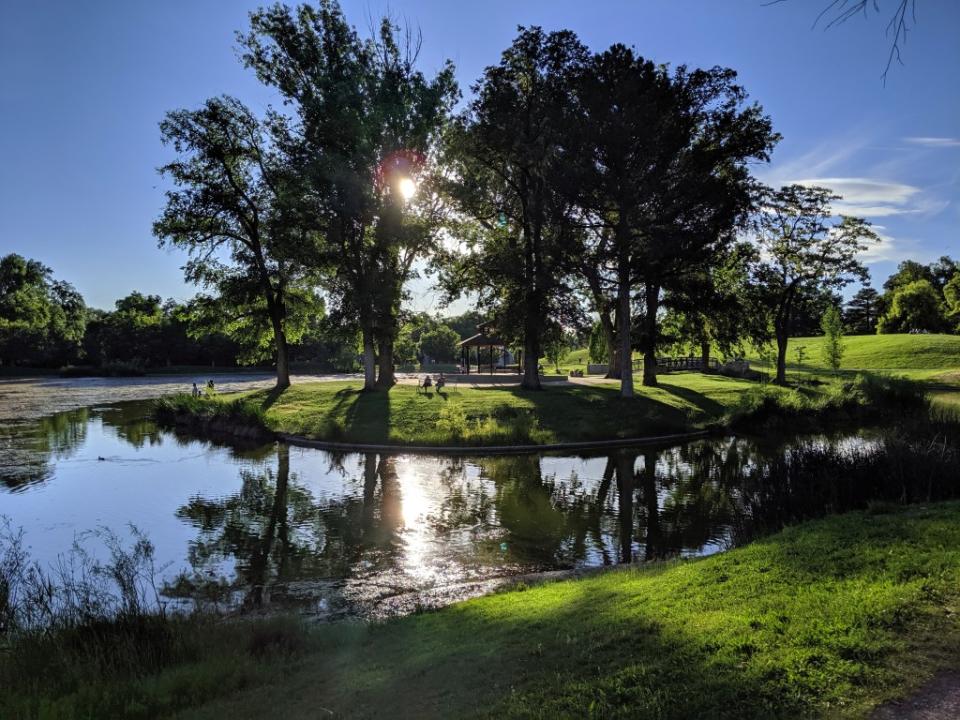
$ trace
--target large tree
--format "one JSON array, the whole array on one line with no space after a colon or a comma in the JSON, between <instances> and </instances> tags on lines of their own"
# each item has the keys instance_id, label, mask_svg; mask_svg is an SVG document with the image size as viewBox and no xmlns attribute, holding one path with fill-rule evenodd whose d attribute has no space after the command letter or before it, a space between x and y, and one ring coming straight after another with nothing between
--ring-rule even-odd
<instances>
[{"instance_id":1,"label":"large tree","mask_svg":"<svg viewBox=\"0 0 960 720\"><path fill-rule=\"evenodd\" d=\"M404 284L415 271L415 259L423 255L436 239L436 203L429 179L433 147L458 92L449 62L430 80L416 69L418 42L385 17L366 42L350 25L335 0L322 0L317 7L306 5L293 8L278 5L252 13L250 32L239 36L244 61L264 83L277 89L290 112L276 125L290 173L298 186L293 210L300 225L315 231L320 239L318 256L309 262L325 269L333 317L361 329L366 389L375 387L375 353L379 344L380 374L377 383L388 388L393 382L393 351Z\"/></svg>"},{"instance_id":2,"label":"large tree","mask_svg":"<svg viewBox=\"0 0 960 720\"><path fill-rule=\"evenodd\" d=\"M715 264L699 272L686 274L681 281L673 284L665 295L663 302L668 311L663 323L672 331L675 346L698 349L704 367L708 368L714 349L725 355L731 355L747 341L760 341L766 337L764 324L757 321L749 275L750 268L757 259L756 249L749 242L739 242L726 250Z\"/></svg>"},{"instance_id":3,"label":"large tree","mask_svg":"<svg viewBox=\"0 0 960 720\"><path fill-rule=\"evenodd\" d=\"M591 227L600 227L593 255L614 279L618 353L623 360L621 395L633 395L633 379L628 365L632 350L633 298L642 283L641 342L644 352L644 385L655 385L661 293L682 284L690 288L690 275L706 276L734 239L735 230L745 218L751 202L748 160L765 160L777 137L758 105L745 106L746 94L731 70L716 68L708 70L669 69L638 56L628 47L618 44L592 58L573 82L575 101L570 103L565 126L571 129L565 148L566 186Z\"/></svg>"},{"instance_id":4,"label":"large tree","mask_svg":"<svg viewBox=\"0 0 960 720\"><path fill-rule=\"evenodd\" d=\"M279 388L290 386L288 346L291 333L291 301L309 291L310 275L296 257L304 241L303 232L284 216L285 182L263 124L240 101L226 96L207 100L200 109L171 111L160 124L163 141L173 146L178 158L159 169L162 174L172 180L175 188L166 193L167 205L153 229L161 244L185 249L191 257L184 268L186 279L214 291L210 300L227 323L254 321L266 323L272 340Z\"/></svg>"},{"instance_id":5,"label":"large tree","mask_svg":"<svg viewBox=\"0 0 960 720\"><path fill-rule=\"evenodd\" d=\"M777 190L766 188L760 201L755 224L757 241L763 258L754 268L754 278L762 292L777 346L776 383L785 384L786 355L791 326L798 306L803 297L821 291L837 290L856 279L866 280L869 274L860 259L861 253L878 240L869 223L860 218L844 216L834 223L831 204L842 198L826 188L792 184Z\"/></svg>"},{"instance_id":6,"label":"large tree","mask_svg":"<svg viewBox=\"0 0 960 720\"><path fill-rule=\"evenodd\" d=\"M945 313L947 308L942 296L929 280L919 279L897 288L893 293L889 306L879 320L876 331L881 334L916 332L944 332L949 326Z\"/></svg>"},{"instance_id":7,"label":"large tree","mask_svg":"<svg viewBox=\"0 0 960 720\"><path fill-rule=\"evenodd\" d=\"M943 291L946 308L946 319L952 326L953 332L960 333L960 271L957 271L946 284Z\"/></svg>"},{"instance_id":8,"label":"large tree","mask_svg":"<svg viewBox=\"0 0 960 720\"><path fill-rule=\"evenodd\" d=\"M86 323L86 309L83 299L71 285L65 282L54 280L50 269L38 261L27 259L15 253L0 258L0 364L44 365L68 363L74 361L79 353Z\"/></svg>"},{"instance_id":9,"label":"large tree","mask_svg":"<svg viewBox=\"0 0 960 720\"><path fill-rule=\"evenodd\" d=\"M868 286L860 289L848 302L843 314L847 328L854 334L873 334L876 330L877 322L881 313L882 306L881 295L873 288Z\"/></svg>"},{"instance_id":10,"label":"large tree","mask_svg":"<svg viewBox=\"0 0 960 720\"><path fill-rule=\"evenodd\" d=\"M564 137L562 108L568 101L569 82L575 69L587 61L587 51L571 31L546 33L538 27L522 28L511 46L504 51L498 64L487 68L474 88L476 96L449 135L446 158L449 163L447 190L464 222L458 226L464 252L457 262L446 267L449 288L477 291L480 303L494 313L500 334L519 339L523 349L523 388L539 389L538 359L541 355L543 336L551 321L562 323L570 309L565 267L574 246L572 240L571 203L557 192L563 170L558 161L558 148Z\"/></svg>"}]
</instances>

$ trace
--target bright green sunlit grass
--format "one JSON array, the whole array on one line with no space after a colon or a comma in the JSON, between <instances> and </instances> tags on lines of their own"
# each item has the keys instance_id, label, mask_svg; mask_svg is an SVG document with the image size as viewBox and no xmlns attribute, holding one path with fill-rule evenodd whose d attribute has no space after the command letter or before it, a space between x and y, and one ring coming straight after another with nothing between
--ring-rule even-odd
<instances>
[{"instance_id":1,"label":"bright green sunlit grass","mask_svg":"<svg viewBox=\"0 0 960 720\"><path fill-rule=\"evenodd\" d=\"M412 385L397 385L388 393L362 393L357 382L298 384L275 397L268 390L247 395L248 401L265 406L268 425L277 431L327 439L373 442L440 444L447 442L474 444L521 441L539 443L630 437L684 431L721 418L754 383L724 377L692 373L664 376L658 388L638 388L637 398L621 399L615 386L565 385L546 384L543 391L529 392L514 386L488 387L448 386L443 393L419 391Z\"/></svg>"},{"instance_id":2,"label":"bright green sunlit grass","mask_svg":"<svg viewBox=\"0 0 960 720\"><path fill-rule=\"evenodd\" d=\"M868 335L843 337L844 351L841 369L854 370L943 371L960 367L960 336L939 334L896 334L892 335ZM824 337L791 338L788 347L788 365L798 369L816 369L823 370L827 368L822 355ZM798 364L797 347L804 347L805 355L802 365ZM754 354L751 360L756 362L760 359Z\"/></svg>"},{"instance_id":3,"label":"bright green sunlit grass","mask_svg":"<svg viewBox=\"0 0 960 720\"><path fill-rule=\"evenodd\" d=\"M436 612L373 626L353 625L318 629L322 650L307 658L297 672L281 681L213 704L187 717L207 718L316 717L322 711L336 717L522 717L791 718L817 716L864 717L871 706L918 686L936 669L952 662L960 633L957 617L960 582L960 504L904 508L892 514L852 513L800 526L734 551L702 560L612 573L477 599Z\"/></svg>"}]
</instances>

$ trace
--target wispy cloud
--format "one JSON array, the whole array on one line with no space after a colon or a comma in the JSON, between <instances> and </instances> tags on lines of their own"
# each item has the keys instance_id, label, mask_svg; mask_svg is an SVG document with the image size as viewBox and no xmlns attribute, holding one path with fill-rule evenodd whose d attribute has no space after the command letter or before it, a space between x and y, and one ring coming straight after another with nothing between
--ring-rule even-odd
<instances>
[{"instance_id":1,"label":"wispy cloud","mask_svg":"<svg viewBox=\"0 0 960 720\"><path fill-rule=\"evenodd\" d=\"M945 208L947 203L937 201L922 197L920 188L909 184L874 180L869 178L851 177L824 177L792 180L792 182L807 186L819 186L829 188L843 198L832 206L836 213L873 218L907 214L934 214Z\"/></svg>"},{"instance_id":2,"label":"wispy cloud","mask_svg":"<svg viewBox=\"0 0 960 720\"><path fill-rule=\"evenodd\" d=\"M932 261L936 254L915 240L907 238L895 238L888 233L886 227L882 225L874 225L873 229L879 239L878 243L872 244L862 253L860 259L867 264L882 262L898 262L908 259L924 262Z\"/></svg>"},{"instance_id":3,"label":"wispy cloud","mask_svg":"<svg viewBox=\"0 0 960 720\"><path fill-rule=\"evenodd\" d=\"M956 202L960 168L954 163L944 162L954 157L954 148L960 147L960 137L913 136L888 138L883 142L867 127L858 132L828 139L805 148L789 147L793 152L776 156L771 164L757 169L758 179L774 187L795 183L828 187L843 198L832 207L835 213L864 217L871 221L881 241L863 252L862 260L870 265L894 263L910 258L926 263L949 251L954 238L946 239L942 227L960 217L960 202ZM943 211L950 212L949 221L942 216L934 218Z\"/></svg>"},{"instance_id":4,"label":"wispy cloud","mask_svg":"<svg viewBox=\"0 0 960 720\"><path fill-rule=\"evenodd\" d=\"M821 143L800 154L786 160L781 160L775 155L774 163L758 168L758 178L772 187L790 183L796 177L818 177L822 175L834 174L850 166L867 145L865 137L850 137L829 140Z\"/></svg>"},{"instance_id":5,"label":"wispy cloud","mask_svg":"<svg viewBox=\"0 0 960 720\"><path fill-rule=\"evenodd\" d=\"M942 137L905 137L904 141L911 144L934 148L960 147L960 138Z\"/></svg>"}]
</instances>

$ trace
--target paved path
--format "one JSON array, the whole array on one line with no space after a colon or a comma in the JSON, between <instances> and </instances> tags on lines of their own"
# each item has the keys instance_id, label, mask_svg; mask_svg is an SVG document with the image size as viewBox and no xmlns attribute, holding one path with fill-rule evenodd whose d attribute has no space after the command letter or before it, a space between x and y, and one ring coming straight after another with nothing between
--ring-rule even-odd
<instances>
[{"instance_id":1,"label":"paved path","mask_svg":"<svg viewBox=\"0 0 960 720\"><path fill-rule=\"evenodd\" d=\"M34 419L69 410L114 402L151 399L178 392L189 392L194 381L202 386L211 378L220 392L232 392L270 387L274 384L275 376L271 373L218 373L214 372L123 378L63 378L52 376L13 378L0 378L0 422ZM521 376L510 374L472 374L465 376L450 375L448 388L455 389L459 387L475 388L519 386ZM306 374L292 376L292 383L361 380L362 374ZM599 377L579 378L546 375L542 378L544 383L556 386L568 386L576 384L594 385L603 380ZM424 373L398 373L398 383L414 385L423 377Z\"/></svg>"},{"instance_id":2,"label":"paved path","mask_svg":"<svg viewBox=\"0 0 960 720\"><path fill-rule=\"evenodd\" d=\"M878 708L871 716L871 720L960 720L960 671L948 671L939 674L929 683L912 696L901 701L888 703Z\"/></svg>"},{"instance_id":3,"label":"paved path","mask_svg":"<svg viewBox=\"0 0 960 720\"><path fill-rule=\"evenodd\" d=\"M231 392L271 387L276 380L272 373L199 373L178 375L157 375L129 378L66 378L52 377L0 378L0 422L31 419L88 406L122 401L151 399L178 392L189 392L194 381L201 386L212 378L218 391ZM292 379L293 383L358 379L363 376L351 374L329 374L325 375L295 375Z\"/></svg>"}]
</instances>

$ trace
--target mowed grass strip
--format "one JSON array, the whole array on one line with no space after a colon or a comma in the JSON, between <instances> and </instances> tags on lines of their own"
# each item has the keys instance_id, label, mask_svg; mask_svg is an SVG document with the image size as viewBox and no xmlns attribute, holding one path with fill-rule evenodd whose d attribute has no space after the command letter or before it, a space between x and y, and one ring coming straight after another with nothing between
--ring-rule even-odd
<instances>
[{"instance_id":1,"label":"mowed grass strip","mask_svg":"<svg viewBox=\"0 0 960 720\"><path fill-rule=\"evenodd\" d=\"M886 512L846 514L795 527L744 548L704 559L614 572L485 597L433 612L376 625L352 624L319 628L312 637L320 646L283 680L226 698L184 715L191 718L332 717L360 718L523 717L738 718L865 717L873 706L916 688L940 668L955 665L960 632L960 503L947 503Z\"/></svg>"},{"instance_id":2,"label":"mowed grass strip","mask_svg":"<svg viewBox=\"0 0 960 720\"><path fill-rule=\"evenodd\" d=\"M663 375L657 388L638 387L635 398L622 398L614 381L597 380L574 384L547 384L542 391L525 391L517 386L449 386L442 392L420 390L415 385L397 385L388 392L362 392L359 381L297 384L282 391L268 390L198 399L183 394L158 400L155 414L161 422L191 425L203 431L243 433L247 430L263 429L320 441L408 446L492 447L651 437L709 428L770 429L775 425L794 431L817 428L829 419L850 423L855 417L874 423L885 417L898 418L924 408L925 386L909 380L869 374L804 382L796 387L779 387L738 379L692 372Z\"/></svg>"},{"instance_id":3,"label":"mowed grass strip","mask_svg":"<svg viewBox=\"0 0 960 720\"><path fill-rule=\"evenodd\" d=\"M363 393L358 381L296 384L279 394L265 390L244 395L244 402L262 409L268 426L276 431L318 439L356 442L437 445L448 443L467 445L526 442L536 444L633 437L673 433L699 428L724 416L755 383L720 376L686 373L664 376L658 388L638 388L636 398L622 399L614 385L545 385L542 391L525 391L516 386L483 387L447 386L442 393L418 390L415 386L399 384L387 392Z\"/></svg>"}]
</instances>

